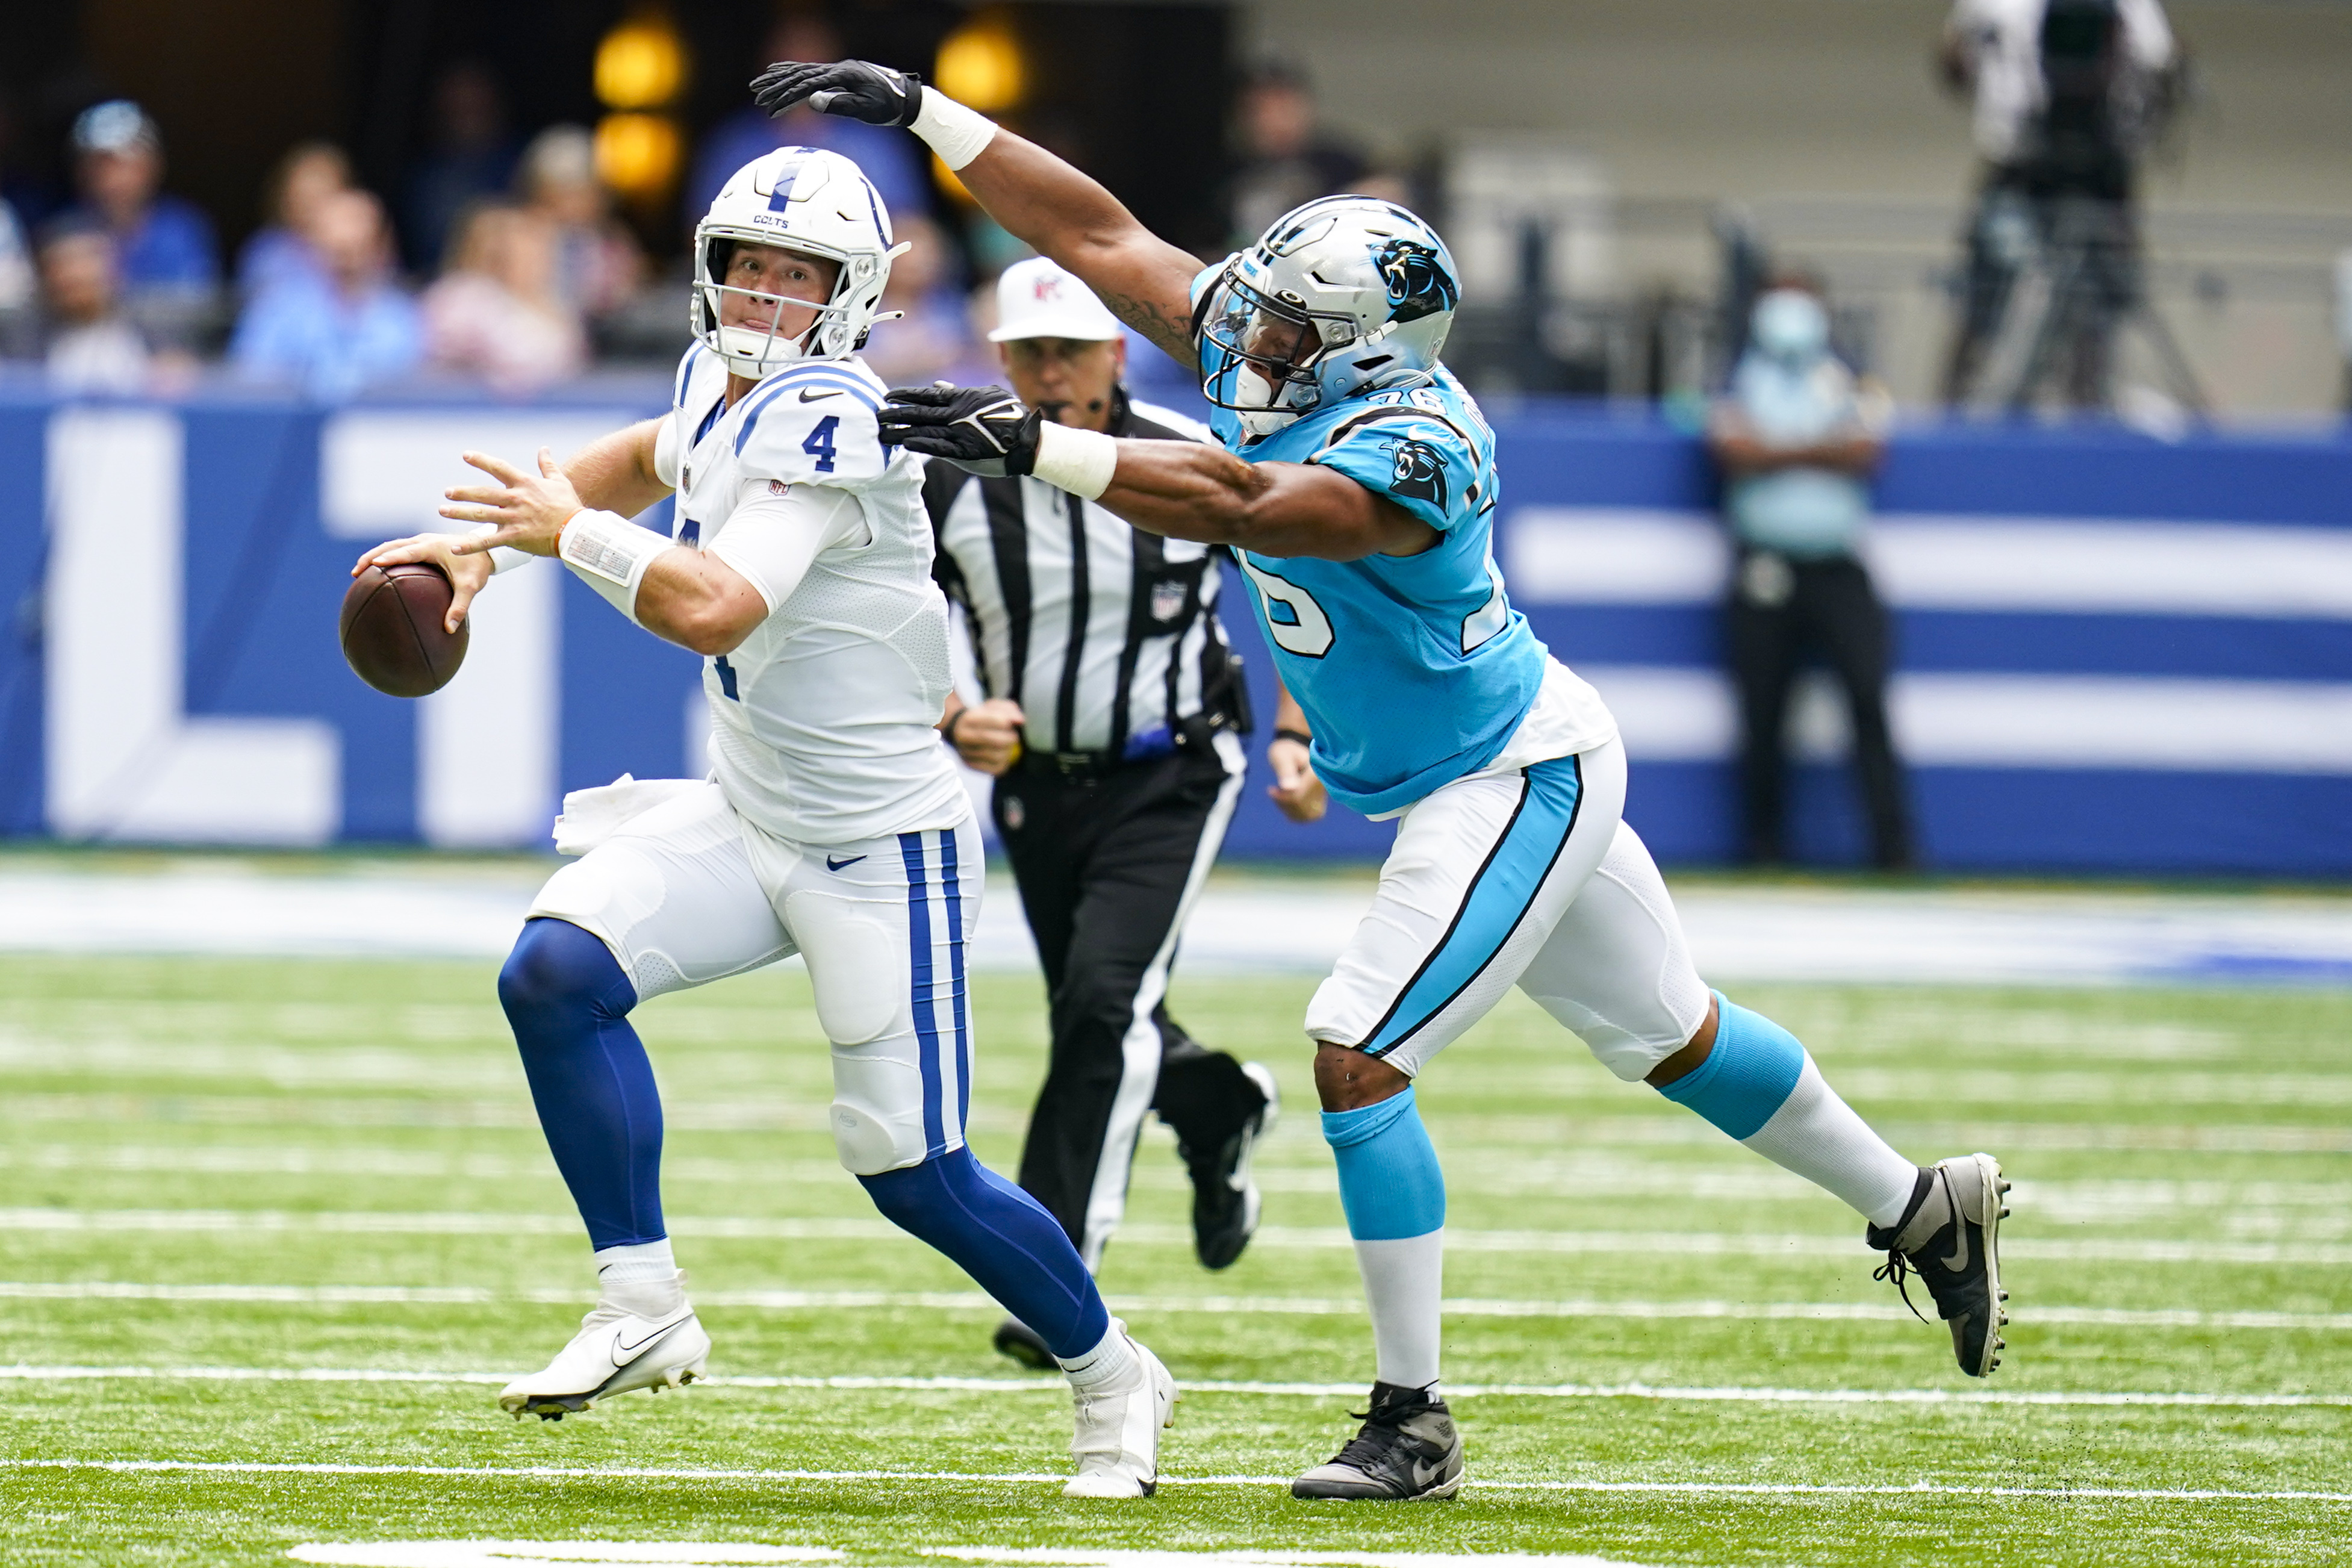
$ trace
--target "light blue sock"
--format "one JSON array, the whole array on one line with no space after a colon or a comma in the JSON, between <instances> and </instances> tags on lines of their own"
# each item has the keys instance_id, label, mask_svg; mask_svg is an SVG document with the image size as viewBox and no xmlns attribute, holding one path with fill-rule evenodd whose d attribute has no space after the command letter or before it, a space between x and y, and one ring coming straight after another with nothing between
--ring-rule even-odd
<instances>
[{"instance_id":1,"label":"light blue sock","mask_svg":"<svg viewBox=\"0 0 2352 1568\"><path fill-rule=\"evenodd\" d=\"M1443 1228L1446 1203L1442 1172L1410 1089L1377 1104L1347 1111L1321 1113L1323 1134L1335 1152L1341 1195L1351 1236L1360 1240L1387 1240L1416 1237Z\"/></svg>"},{"instance_id":2,"label":"light blue sock","mask_svg":"<svg viewBox=\"0 0 2352 1568\"><path fill-rule=\"evenodd\" d=\"M1790 1032L1763 1016L1730 1003L1717 992L1718 1026L1710 1054L1699 1068L1659 1089L1666 1098L1688 1108L1738 1141L1751 1138L1788 1101L1801 1078L1807 1058L1804 1047Z\"/></svg>"},{"instance_id":3,"label":"light blue sock","mask_svg":"<svg viewBox=\"0 0 2352 1568\"><path fill-rule=\"evenodd\" d=\"M1660 1089L1760 1155L1833 1193L1876 1225L1888 1225L1904 1211L1919 1175L1919 1170L1877 1135L1832 1089L1801 1043L1790 1032L1759 1014L1730 1003L1717 993L1717 1031L1709 1056L1699 1068Z\"/></svg>"},{"instance_id":4,"label":"light blue sock","mask_svg":"<svg viewBox=\"0 0 2352 1568\"><path fill-rule=\"evenodd\" d=\"M1373 1106L1322 1115L1323 1131L1335 1152L1342 1199L1365 1288L1376 1350L1376 1379L1397 1387L1434 1390L1439 1376L1444 1188L1439 1163L1410 1089Z\"/></svg>"}]
</instances>

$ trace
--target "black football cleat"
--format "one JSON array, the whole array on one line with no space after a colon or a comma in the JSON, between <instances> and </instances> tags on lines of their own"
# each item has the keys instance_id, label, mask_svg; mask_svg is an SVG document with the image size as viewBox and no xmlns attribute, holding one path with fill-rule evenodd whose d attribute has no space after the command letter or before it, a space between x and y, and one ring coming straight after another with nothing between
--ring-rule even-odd
<instances>
[{"instance_id":1,"label":"black football cleat","mask_svg":"<svg viewBox=\"0 0 2352 1568\"><path fill-rule=\"evenodd\" d=\"M2000 1283L1997 1230L2009 1212L2004 1196L2011 1189L1994 1157L1982 1152L1948 1159L1922 1171L1908 1208L1895 1226L1866 1229L1867 1245L1890 1255L1873 1278L1893 1279L1909 1306L1906 1277L1920 1278L1949 1327L1959 1369L1970 1376L1984 1377L1998 1367L2005 1342L2000 1331L2009 1321L2008 1293Z\"/></svg>"},{"instance_id":2,"label":"black football cleat","mask_svg":"<svg viewBox=\"0 0 2352 1568\"><path fill-rule=\"evenodd\" d=\"M1303 1500L1439 1500L1453 1497L1465 1480L1463 1441L1445 1405L1423 1390L1375 1383L1368 1413L1354 1413L1365 1422L1359 1434L1330 1461L1307 1471L1292 1482L1292 1496Z\"/></svg>"},{"instance_id":3,"label":"black football cleat","mask_svg":"<svg viewBox=\"0 0 2352 1568\"><path fill-rule=\"evenodd\" d=\"M1242 1071L1264 1096L1260 1104L1233 1134L1213 1149L1202 1151L1179 1143L1193 1185L1193 1226L1197 1258L1204 1268L1214 1271L1229 1267L1243 1254L1259 1224L1263 1202L1250 1173L1255 1143L1271 1129L1279 1114L1279 1090L1270 1071L1258 1062L1242 1063Z\"/></svg>"},{"instance_id":4,"label":"black football cleat","mask_svg":"<svg viewBox=\"0 0 2352 1568\"><path fill-rule=\"evenodd\" d=\"M1060 1371L1059 1364L1043 1338L1018 1319L1008 1315L998 1325L992 1336L992 1345L997 1352L1026 1368L1038 1371Z\"/></svg>"}]
</instances>

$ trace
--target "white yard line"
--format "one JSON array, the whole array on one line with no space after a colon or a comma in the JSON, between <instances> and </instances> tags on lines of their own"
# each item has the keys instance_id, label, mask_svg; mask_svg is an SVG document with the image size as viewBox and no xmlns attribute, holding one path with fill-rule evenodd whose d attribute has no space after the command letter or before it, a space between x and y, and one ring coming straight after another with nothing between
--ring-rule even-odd
<instances>
[{"instance_id":1,"label":"white yard line","mask_svg":"<svg viewBox=\"0 0 2352 1568\"><path fill-rule=\"evenodd\" d=\"M545 1289L502 1293L478 1287L194 1284L95 1281L0 1282L0 1300L208 1301L300 1304L592 1304L593 1291ZM1906 1321L1912 1314L1894 1302L1764 1302L1706 1299L1654 1300L1468 1299L1445 1300L1442 1310L1454 1318ZM2097 1308L2033 1305L2024 1310L2029 1323L2075 1326L2352 1332L2352 1313ZM1002 1306L978 1291L775 1290L697 1290L694 1300L699 1308L782 1311L884 1310L999 1313ZM1358 1316L1365 1310L1360 1298L1112 1295L1105 1299L1111 1310L1127 1315L1258 1315Z\"/></svg>"},{"instance_id":2,"label":"white yard line","mask_svg":"<svg viewBox=\"0 0 2352 1568\"><path fill-rule=\"evenodd\" d=\"M0 1231L356 1234L404 1235L575 1236L578 1223L572 1216L548 1213L318 1211L187 1209L79 1209L23 1207L0 1209ZM1660 1231L1654 1232L1447 1229L1445 1246L1450 1252L1484 1254L1660 1255L1856 1258L1866 1255L1858 1236ZM2056 1261L2163 1262L2215 1265L2352 1266L2352 1245L2309 1242L2250 1243L2164 1238L2060 1241L2030 1237L2002 1241L2003 1252L2013 1258ZM901 1239L905 1233L880 1218L672 1217L670 1233L682 1238L778 1241L878 1241ZM1352 1237L1341 1227L1262 1227L1256 1236L1260 1247L1277 1248L1353 1251ZM1188 1226L1133 1225L1119 1232L1125 1244L1192 1247L1194 1239Z\"/></svg>"},{"instance_id":3,"label":"white yard line","mask_svg":"<svg viewBox=\"0 0 2352 1568\"><path fill-rule=\"evenodd\" d=\"M0 1458L0 1468L138 1474L373 1476L486 1479L884 1482L894 1481L1026 1485L1063 1483L1066 1473L1024 1472L1002 1473L623 1467L601 1468L550 1467L478 1467L170 1460L94 1460ZM2060 1500L2103 1500L2161 1502L2264 1502L2300 1501L2352 1505L2352 1492L2312 1490L2235 1490L2196 1489L1971 1487L1927 1483L1890 1486L1580 1480L1472 1481L1468 1489L1783 1497L1980 1497ZM1162 1473L1164 1485L1288 1487L1291 1477L1240 1475L1182 1477Z\"/></svg>"},{"instance_id":4,"label":"white yard line","mask_svg":"<svg viewBox=\"0 0 2352 1568\"><path fill-rule=\"evenodd\" d=\"M1509 1397L1562 1400L1636 1400L1679 1403L2243 1408L2307 1407L2352 1409L2352 1394L2114 1391L1790 1389L1739 1386L1683 1387L1643 1384L1446 1384L1448 1398ZM501 1385L521 1373L517 1371L452 1371L353 1368L179 1367L18 1364L0 1367L0 1380L40 1382L98 1381L153 1381ZM700 1380L711 1386L764 1390L944 1392L1061 1395L1067 1390L1056 1377L851 1376L721 1375ZM1361 1384L1204 1380L1179 1382L1182 1392L1278 1397L1350 1398L1361 1395Z\"/></svg>"}]
</instances>

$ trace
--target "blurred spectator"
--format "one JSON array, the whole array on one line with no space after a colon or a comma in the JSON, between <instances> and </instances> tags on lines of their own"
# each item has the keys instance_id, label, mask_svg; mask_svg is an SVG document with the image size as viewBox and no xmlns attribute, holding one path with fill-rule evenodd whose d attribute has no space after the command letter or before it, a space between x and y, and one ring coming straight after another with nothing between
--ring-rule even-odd
<instances>
[{"instance_id":1,"label":"blurred spectator","mask_svg":"<svg viewBox=\"0 0 2352 1568\"><path fill-rule=\"evenodd\" d=\"M1958 316L1942 378L1944 401L1955 406L1969 399L2001 329L2019 274L2038 254L2048 258L2056 294L2048 309L2070 324L2068 392L2077 405L2105 405L2113 328L2137 299L2137 168L2146 144L2168 110L2179 80L2179 56L2160 0L1955 0L1946 24L1937 60L1946 87L1972 100L1974 141L1983 162L1977 205L1966 234L1964 274Z\"/></svg>"},{"instance_id":2,"label":"blurred spectator","mask_svg":"<svg viewBox=\"0 0 2352 1568\"><path fill-rule=\"evenodd\" d=\"M476 202L507 193L516 174L519 148L508 131L504 97L496 78L483 62L467 58L449 65L436 80L429 119L434 130L434 150L411 166L402 201L402 238L412 270L420 275L441 262L460 216Z\"/></svg>"},{"instance_id":3,"label":"blurred spectator","mask_svg":"<svg viewBox=\"0 0 2352 1568\"><path fill-rule=\"evenodd\" d=\"M124 305L152 335L184 342L209 326L221 273L212 224L193 204L160 192L165 165L158 127L136 103L114 99L88 109L75 121L71 137L80 203L64 216L78 223L97 223L114 239Z\"/></svg>"},{"instance_id":4,"label":"blurred spectator","mask_svg":"<svg viewBox=\"0 0 2352 1568\"><path fill-rule=\"evenodd\" d=\"M881 303L882 310L904 312L903 319L877 323L863 357L891 385L923 384L973 359L976 352L968 323L966 300L953 282L954 258L942 230L927 217L910 215L894 221L893 235L911 247L893 262Z\"/></svg>"},{"instance_id":5,"label":"blurred spectator","mask_svg":"<svg viewBox=\"0 0 2352 1568\"><path fill-rule=\"evenodd\" d=\"M230 356L239 372L254 378L295 381L313 396L330 400L348 397L368 384L402 376L415 368L424 351L421 322L415 303L390 281L390 241L380 204L364 191L342 191L320 201L305 237L319 260L319 275L284 277L251 300L236 328Z\"/></svg>"},{"instance_id":6,"label":"blurred spectator","mask_svg":"<svg viewBox=\"0 0 2352 1568\"><path fill-rule=\"evenodd\" d=\"M21 357L29 351L30 331L35 321L34 304L36 285L32 258L22 227L11 205L0 198L0 357Z\"/></svg>"},{"instance_id":7,"label":"blurred spectator","mask_svg":"<svg viewBox=\"0 0 2352 1568\"><path fill-rule=\"evenodd\" d=\"M435 369L480 376L500 391L519 392L544 386L580 373L587 363L587 342L581 320L562 300L557 289L558 250L555 226L537 212L504 204L481 204L463 220L449 267L424 296L424 309L429 356Z\"/></svg>"},{"instance_id":8,"label":"blurred spectator","mask_svg":"<svg viewBox=\"0 0 2352 1568\"><path fill-rule=\"evenodd\" d=\"M684 192L686 220L689 226L700 220L727 179L743 165L779 147L799 145L831 150L855 161L875 185L894 221L929 210L928 171L918 152L920 142L904 133L846 118L817 114L803 105L775 120L748 104L709 131ZM821 14L796 9L781 17L764 39L755 71L776 60L830 61L843 58L839 35Z\"/></svg>"},{"instance_id":9,"label":"blurred spectator","mask_svg":"<svg viewBox=\"0 0 2352 1568\"><path fill-rule=\"evenodd\" d=\"M62 220L45 232L39 259L47 332L44 357L47 379L60 390L79 393L132 394L147 385L151 353L145 339L121 310L121 280L116 243L106 228L83 220Z\"/></svg>"},{"instance_id":10,"label":"blurred spectator","mask_svg":"<svg viewBox=\"0 0 2352 1568\"><path fill-rule=\"evenodd\" d=\"M628 301L642 284L646 261L631 233L611 215L608 192L597 177L592 133L577 125L557 125L540 133L524 152L518 179L528 207L550 225L555 251L553 289L569 311L591 318L605 316Z\"/></svg>"},{"instance_id":11,"label":"blurred spectator","mask_svg":"<svg viewBox=\"0 0 2352 1568\"><path fill-rule=\"evenodd\" d=\"M1351 188L1366 171L1366 160L1353 145L1318 126L1317 103L1306 75L1294 65L1277 62L1259 66L1244 82L1238 108L1238 131L1244 162L1234 178L1230 210L1234 245L1244 246L1257 238L1280 215L1307 201Z\"/></svg>"},{"instance_id":12,"label":"blurred spectator","mask_svg":"<svg viewBox=\"0 0 2352 1568\"><path fill-rule=\"evenodd\" d=\"M1830 351L1828 311L1813 279L1783 274L1759 299L1752 312L1748 346L1712 420L1709 447L1725 477L1725 508L1738 552L1727 616L1727 650L1742 717L1741 776L1748 857L1765 864L1783 860L1787 720L1801 659L1810 652L1824 658L1844 689L1874 863L1891 869L1913 863L1904 781L1893 747L1885 702L1892 647L1889 618L1859 553L1870 507L1867 481L1883 456L1884 400L1859 395L1854 376Z\"/></svg>"},{"instance_id":13,"label":"blurred spectator","mask_svg":"<svg viewBox=\"0 0 2352 1568\"><path fill-rule=\"evenodd\" d=\"M238 256L236 282L240 299L249 300L268 289L292 279L317 280L322 276L317 257L305 235L312 226L322 203L336 194L352 187L352 170L342 150L325 142L305 142L288 151L273 171L268 187L264 226L248 238Z\"/></svg>"}]
</instances>

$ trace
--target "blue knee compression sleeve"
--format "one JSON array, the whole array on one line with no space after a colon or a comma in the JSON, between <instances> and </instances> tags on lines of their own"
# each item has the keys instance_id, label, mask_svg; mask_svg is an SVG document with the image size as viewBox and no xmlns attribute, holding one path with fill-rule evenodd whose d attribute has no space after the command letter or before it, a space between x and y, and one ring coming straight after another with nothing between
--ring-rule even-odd
<instances>
[{"instance_id":1,"label":"blue knee compression sleeve","mask_svg":"<svg viewBox=\"0 0 2352 1568\"><path fill-rule=\"evenodd\" d=\"M1661 1094L1697 1113L1736 1140L1745 1141L1763 1127L1789 1099L1802 1073L1806 1058L1804 1047L1790 1033L1763 1016L1733 1004L1717 993L1717 1029L1709 1055L1698 1068L1660 1089Z\"/></svg>"},{"instance_id":2,"label":"blue knee compression sleeve","mask_svg":"<svg viewBox=\"0 0 2352 1568\"><path fill-rule=\"evenodd\" d=\"M968 1148L961 1147L917 1165L859 1178L883 1215L952 1259L1005 1309L1039 1335L1057 1357L1074 1358L1096 1347L1108 1331L1108 1313L1080 1257L1059 1224L1031 1195L979 1163Z\"/></svg>"},{"instance_id":3,"label":"blue knee compression sleeve","mask_svg":"<svg viewBox=\"0 0 2352 1568\"><path fill-rule=\"evenodd\" d=\"M1349 1111L1322 1112L1322 1131L1335 1152L1341 1195L1351 1236L1360 1240L1392 1240L1421 1236L1443 1228L1445 1208L1444 1179L1434 1152L1417 1110L1413 1089L1378 1103Z\"/></svg>"},{"instance_id":4,"label":"blue knee compression sleeve","mask_svg":"<svg viewBox=\"0 0 2352 1568\"><path fill-rule=\"evenodd\" d=\"M601 939L569 921L540 917L528 921L499 978L499 995L513 1029L544 1134L596 1248L656 1241L666 1237L658 1194L663 1121L657 1089L646 1050L625 1016L637 1000L633 985Z\"/></svg>"}]
</instances>

